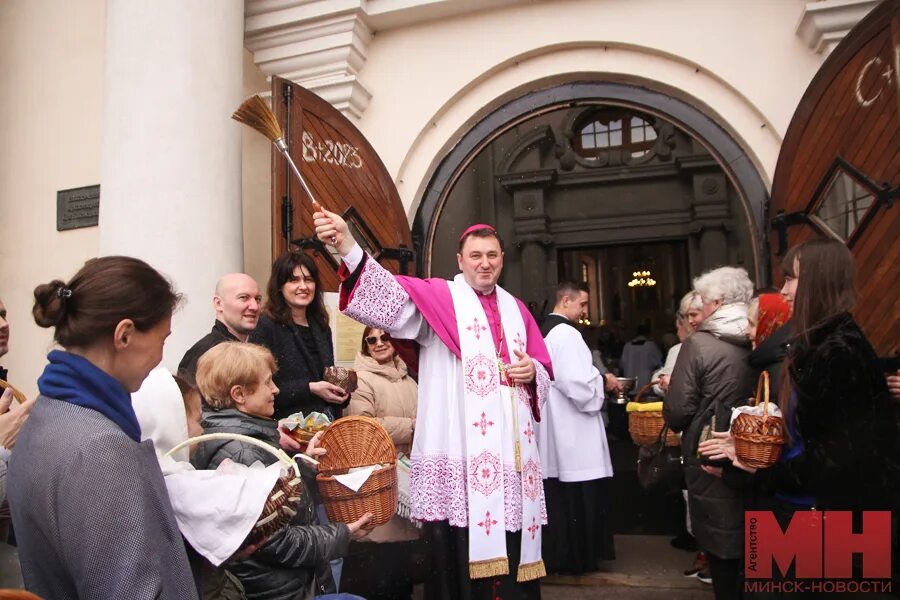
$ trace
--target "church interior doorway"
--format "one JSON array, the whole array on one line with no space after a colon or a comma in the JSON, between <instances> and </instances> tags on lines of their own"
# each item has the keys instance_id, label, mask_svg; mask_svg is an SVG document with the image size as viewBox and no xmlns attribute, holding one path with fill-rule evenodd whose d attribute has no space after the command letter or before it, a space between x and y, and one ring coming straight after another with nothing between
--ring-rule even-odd
<instances>
[{"instance_id":1,"label":"church interior doorway","mask_svg":"<svg viewBox=\"0 0 900 600\"><path fill-rule=\"evenodd\" d=\"M567 248L558 250L557 264L560 279L584 282L590 290L590 302L581 324L588 344L593 349L601 349L608 366L615 367L622 344L635 335L638 325L646 325L650 331L650 337L659 341L663 350L672 344L675 314L681 297L691 288L690 267L687 239L612 245L589 248Z\"/></svg>"}]
</instances>

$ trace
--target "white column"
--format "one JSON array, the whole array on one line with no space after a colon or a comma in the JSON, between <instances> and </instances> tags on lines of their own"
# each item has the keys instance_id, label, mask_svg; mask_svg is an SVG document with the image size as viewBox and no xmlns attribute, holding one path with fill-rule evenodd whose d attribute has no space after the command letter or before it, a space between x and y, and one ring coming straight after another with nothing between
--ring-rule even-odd
<instances>
[{"instance_id":1,"label":"white column","mask_svg":"<svg viewBox=\"0 0 900 600\"><path fill-rule=\"evenodd\" d=\"M210 329L214 317L211 302L215 282L223 273L242 270L241 170L240 125L229 118L242 99L243 0L107 0L103 148L99 226L101 255L122 254L142 258L172 279L188 301L173 321L173 333L166 345L164 364L173 370L186 349Z\"/></svg>"}]
</instances>

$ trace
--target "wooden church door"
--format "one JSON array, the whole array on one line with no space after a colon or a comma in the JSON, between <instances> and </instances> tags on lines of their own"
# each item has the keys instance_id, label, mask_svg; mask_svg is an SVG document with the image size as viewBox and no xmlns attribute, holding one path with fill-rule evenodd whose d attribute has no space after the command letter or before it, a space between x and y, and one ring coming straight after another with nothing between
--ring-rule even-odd
<instances>
[{"instance_id":1,"label":"wooden church door","mask_svg":"<svg viewBox=\"0 0 900 600\"><path fill-rule=\"evenodd\" d=\"M780 277L779 259L786 247L821 234L846 242L855 259L860 296L854 315L880 355L896 355L900 350L900 208L893 206L900 197L900 26L900 0L885 0L849 32L822 65L800 102L787 131L775 171L769 214L771 218L770 240L775 281Z\"/></svg>"},{"instance_id":2,"label":"wooden church door","mask_svg":"<svg viewBox=\"0 0 900 600\"><path fill-rule=\"evenodd\" d=\"M373 257L394 273L411 274L415 267L411 233L398 191L384 165L367 140L349 120L330 104L313 93L287 80L275 77L273 81L272 107L284 131L291 155L318 201L328 210L342 215L347 221L355 238ZM291 173L286 160L273 148L272 214L273 218L273 257L291 249L306 249L313 254L319 268L321 282L326 291L337 291L339 261L331 247L320 243L315 237L312 222L312 204L297 180Z\"/></svg>"}]
</instances>

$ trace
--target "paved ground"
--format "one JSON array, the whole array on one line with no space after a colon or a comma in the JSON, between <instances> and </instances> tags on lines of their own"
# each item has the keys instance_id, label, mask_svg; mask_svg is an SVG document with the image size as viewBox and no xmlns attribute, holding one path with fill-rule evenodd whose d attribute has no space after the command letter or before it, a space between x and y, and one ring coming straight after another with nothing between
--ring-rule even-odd
<instances>
[{"instance_id":1,"label":"paved ground","mask_svg":"<svg viewBox=\"0 0 900 600\"><path fill-rule=\"evenodd\" d=\"M544 600L594 600L605 599L650 600L712 600L712 588L694 578L685 578L681 573L692 561L694 554L673 549L669 544L669 536L635 535L616 536L617 560L605 563L602 571L583 576L573 577L554 576L546 578L542 586L542 596ZM22 584L12 573L10 552L3 552L5 545L0 545L0 587L17 587ZM417 590L416 598L421 598L421 590Z\"/></svg>"},{"instance_id":2,"label":"paved ground","mask_svg":"<svg viewBox=\"0 0 900 600\"><path fill-rule=\"evenodd\" d=\"M685 578L682 573L692 562L694 554L674 549L669 544L669 536L637 535L616 535L616 560L604 563L602 571L582 576L556 576L546 578L542 586L542 596L544 600L596 600L600 599L693 600L713 600L712 587L694 578Z\"/></svg>"}]
</instances>

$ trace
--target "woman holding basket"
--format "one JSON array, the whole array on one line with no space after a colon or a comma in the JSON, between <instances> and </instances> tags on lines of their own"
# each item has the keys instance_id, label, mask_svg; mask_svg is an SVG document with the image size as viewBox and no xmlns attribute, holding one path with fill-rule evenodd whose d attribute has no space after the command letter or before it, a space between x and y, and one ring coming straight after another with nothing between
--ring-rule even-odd
<instances>
[{"instance_id":1,"label":"woman holding basket","mask_svg":"<svg viewBox=\"0 0 900 600\"><path fill-rule=\"evenodd\" d=\"M370 513L351 524L337 523L318 525L308 487L304 481L295 516L288 526L273 535L248 556L232 563L228 569L242 581L248 600L303 600L334 590L327 562L346 554L350 540L364 537L368 532L363 528L371 518ZM280 391L273 381L276 364L271 352L262 346L237 342L224 342L207 351L198 362L197 383L203 396L213 410L205 414L202 424L205 433L239 434L260 440L276 448L280 445L277 423L272 417L275 410L275 397ZM257 446L234 438L202 442L190 461L199 469L215 469L226 459L249 466L259 462L267 466L276 462L277 457ZM315 455L318 438L314 437L307 452Z\"/></svg>"},{"instance_id":2,"label":"woman holding basket","mask_svg":"<svg viewBox=\"0 0 900 600\"><path fill-rule=\"evenodd\" d=\"M699 442L709 436L712 431L727 431L732 408L746 403L752 384L752 375L746 359L751 347L745 335L747 324L747 306L753 287L744 268L722 267L703 274L694 280L694 288L701 297L703 318L695 333L685 339L679 352L663 407L664 418L673 430L682 432L682 452L693 533L701 550L705 553L709 563L716 600L736 598L739 593L740 558L743 552L743 508L741 496L709 471L721 468L701 460L697 450Z\"/></svg>"},{"instance_id":3,"label":"woman holding basket","mask_svg":"<svg viewBox=\"0 0 900 600\"><path fill-rule=\"evenodd\" d=\"M181 299L166 279L146 263L133 258L114 256L89 260L67 284L59 279L35 288L33 313L37 325L54 329L54 339L63 349L49 352L48 364L38 381L40 396L18 437L9 472L9 498L26 588L44 598L67 599L155 598L176 600L197 598L197 591L152 443L141 443L140 429L129 394L138 390L149 372L161 361L164 342L169 334L172 314Z\"/></svg>"},{"instance_id":4,"label":"woman holding basket","mask_svg":"<svg viewBox=\"0 0 900 600\"><path fill-rule=\"evenodd\" d=\"M896 509L900 484L900 450L898 433L884 376L879 370L875 352L849 311L854 308L856 298L855 275L852 255L843 243L828 239L817 239L802 244L797 250L793 269L797 277L785 284L794 296L792 320L794 335L785 364L785 377L780 402L787 429L786 449L778 462L769 468L758 470L744 465L735 456L733 441L727 431L700 446L701 452L714 459L726 457L737 467L754 474L751 482L755 490L795 501L781 504L775 515L788 522L795 509L861 510ZM798 497L807 499L805 504L795 502Z\"/></svg>"}]
</instances>

